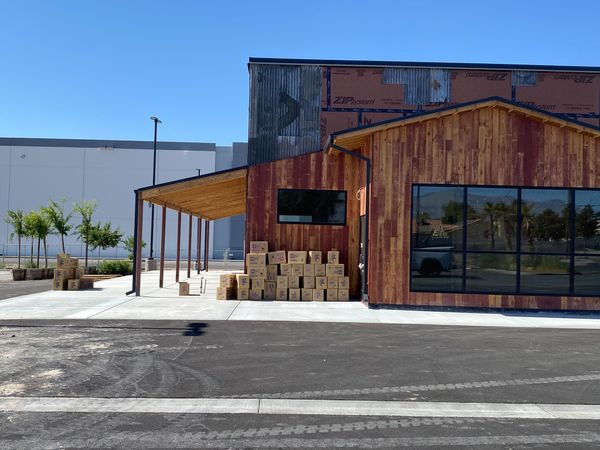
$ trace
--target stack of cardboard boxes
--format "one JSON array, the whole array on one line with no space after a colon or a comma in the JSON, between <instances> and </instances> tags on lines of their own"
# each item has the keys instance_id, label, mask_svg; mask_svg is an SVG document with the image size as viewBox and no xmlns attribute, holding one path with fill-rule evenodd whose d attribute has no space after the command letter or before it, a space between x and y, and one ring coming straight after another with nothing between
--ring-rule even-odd
<instances>
[{"instance_id":1,"label":"stack of cardboard boxes","mask_svg":"<svg viewBox=\"0 0 600 450\"><path fill-rule=\"evenodd\" d=\"M268 243L264 241L250 241L250 251L246 258L246 274L222 275L217 293L217 299L300 301L349 301L349 279L345 274L345 267L340 263L338 250L327 251L327 262L323 263L323 255L321 251L287 251L268 251Z\"/></svg>"},{"instance_id":2,"label":"stack of cardboard boxes","mask_svg":"<svg viewBox=\"0 0 600 450\"><path fill-rule=\"evenodd\" d=\"M84 277L85 268L78 266L78 258L73 258L68 254L62 253L57 255L57 267L54 271L53 289L58 291L67 290L76 290L93 288L93 280Z\"/></svg>"}]
</instances>

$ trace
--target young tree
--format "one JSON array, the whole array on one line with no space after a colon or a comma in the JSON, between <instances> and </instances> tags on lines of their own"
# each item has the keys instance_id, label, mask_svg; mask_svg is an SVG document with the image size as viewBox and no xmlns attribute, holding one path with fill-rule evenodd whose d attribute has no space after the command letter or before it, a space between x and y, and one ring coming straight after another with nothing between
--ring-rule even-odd
<instances>
[{"instance_id":1,"label":"young tree","mask_svg":"<svg viewBox=\"0 0 600 450\"><path fill-rule=\"evenodd\" d=\"M40 253L40 246L43 241L44 247L44 251L45 267L47 268L48 261L46 252L47 248L46 241L48 234L50 234L51 228L50 223L43 213L32 211L27 216L29 219L29 226L32 234L32 239L37 239L36 267L39 267Z\"/></svg>"},{"instance_id":2,"label":"young tree","mask_svg":"<svg viewBox=\"0 0 600 450\"><path fill-rule=\"evenodd\" d=\"M134 237L132 236L128 236L128 237L124 239L121 241L128 253L128 258L129 260L133 260L133 255L135 250L134 245ZM146 245L146 243L142 240L141 245L143 249Z\"/></svg>"},{"instance_id":3,"label":"young tree","mask_svg":"<svg viewBox=\"0 0 600 450\"><path fill-rule=\"evenodd\" d=\"M35 238L36 234L36 223L38 214L34 211L29 211L24 217L24 237L29 238L30 240L30 257L29 266L33 268L34 243Z\"/></svg>"},{"instance_id":4,"label":"young tree","mask_svg":"<svg viewBox=\"0 0 600 450\"><path fill-rule=\"evenodd\" d=\"M20 269L21 267L21 238L26 235L25 225L24 220L24 214L22 210L9 210L5 219L6 222L12 227L12 231L10 235L10 239L12 240L14 236L17 236L18 246L18 261L17 268Z\"/></svg>"},{"instance_id":5,"label":"young tree","mask_svg":"<svg viewBox=\"0 0 600 450\"><path fill-rule=\"evenodd\" d=\"M594 211L593 207L590 205L585 205L576 215L575 222L576 230L576 234L586 239L589 239L593 237L597 234L598 222L600 219L600 213Z\"/></svg>"},{"instance_id":6,"label":"young tree","mask_svg":"<svg viewBox=\"0 0 600 450\"><path fill-rule=\"evenodd\" d=\"M104 250L116 247L120 242L123 235L118 228L114 231L110 221L103 225L98 223L91 228L89 243L93 250L98 249L98 263L99 265L100 249Z\"/></svg>"},{"instance_id":7,"label":"young tree","mask_svg":"<svg viewBox=\"0 0 600 450\"><path fill-rule=\"evenodd\" d=\"M60 203L50 200L49 205L42 208L42 210L49 220L55 233L59 234L61 238L62 252L65 253L65 246L64 237L68 235L73 226L69 223L73 213L65 214L64 207L65 200L63 198Z\"/></svg>"},{"instance_id":8,"label":"young tree","mask_svg":"<svg viewBox=\"0 0 600 450\"><path fill-rule=\"evenodd\" d=\"M92 217L97 206L96 202L92 200L93 201L85 201L75 204L73 210L81 216L81 223L76 228L76 233L81 241L85 244L85 266L88 267L88 250L90 243L91 234L93 226L92 221Z\"/></svg>"}]
</instances>

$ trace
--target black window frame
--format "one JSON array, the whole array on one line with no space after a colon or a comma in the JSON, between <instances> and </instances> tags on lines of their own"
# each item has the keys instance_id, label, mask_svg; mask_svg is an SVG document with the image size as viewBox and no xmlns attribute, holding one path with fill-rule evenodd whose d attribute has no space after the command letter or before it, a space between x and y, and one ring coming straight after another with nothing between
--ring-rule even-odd
<instances>
[{"instance_id":1,"label":"black window frame","mask_svg":"<svg viewBox=\"0 0 600 450\"><path fill-rule=\"evenodd\" d=\"M299 225L308 225L306 226L315 225L340 226L346 226L347 222L347 212L348 194L346 190L313 189L291 188L279 188L277 192L277 212L276 210L278 224ZM284 221L280 221L280 207L279 196L282 191L305 192L325 192L342 193L344 196L344 218L343 223L319 222Z\"/></svg>"},{"instance_id":2,"label":"black window frame","mask_svg":"<svg viewBox=\"0 0 600 450\"><path fill-rule=\"evenodd\" d=\"M584 253L576 251L576 193L580 191L596 191L600 192L600 188L579 188L559 186L539 186L496 185L455 184L413 183L411 189L410 228L409 288L410 292L423 292L457 294L502 295L510 295L566 297L600 297L600 287L597 292L576 291L575 268L575 261L577 257L600 257L600 252L594 253ZM414 287L412 266L413 252L420 249L414 246L413 233L415 187L463 188L462 248L447 250L426 250L430 252L448 253L462 255L462 290L447 290L431 288L423 289ZM516 243L515 250L511 251L468 250L467 228L468 214L468 188L505 188L517 190L517 204ZM522 190L558 190L567 191L568 195L569 220L568 225L568 249L564 252L533 252L522 249ZM483 291L466 289L467 256L473 254L492 254L501 255L514 255L516 259L515 280L515 291L500 290L496 291L492 288ZM569 285L568 292L552 293L537 292L521 288L521 258L532 256L561 256L569 258Z\"/></svg>"}]
</instances>

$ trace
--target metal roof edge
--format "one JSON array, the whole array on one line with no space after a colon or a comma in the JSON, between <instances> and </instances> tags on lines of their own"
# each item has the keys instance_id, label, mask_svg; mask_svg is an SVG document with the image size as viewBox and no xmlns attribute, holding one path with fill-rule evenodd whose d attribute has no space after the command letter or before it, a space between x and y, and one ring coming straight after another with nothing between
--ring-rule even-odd
<instances>
[{"instance_id":1,"label":"metal roof edge","mask_svg":"<svg viewBox=\"0 0 600 450\"><path fill-rule=\"evenodd\" d=\"M600 67L594 66L541 65L519 64L491 63L467 63L443 62L390 61L359 60L306 59L275 58L249 57L249 64L308 65L335 66L374 67L392 67L425 68L461 69L496 70L528 70L547 71L570 72L593 72L600 73Z\"/></svg>"},{"instance_id":2,"label":"metal roof edge","mask_svg":"<svg viewBox=\"0 0 600 450\"><path fill-rule=\"evenodd\" d=\"M81 139L49 138L31 138L9 137L0 137L0 145L5 146L57 147L74 147L95 148L108 147L130 149L153 149L153 141L123 140ZM158 150L177 150L200 151L215 151L216 144L212 143L188 142L164 141L159 140L157 143Z\"/></svg>"},{"instance_id":3,"label":"metal roof edge","mask_svg":"<svg viewBox=\"0 0 600 450\"><path fill-rule=\"evenodd\" d=\"M218 175L233 172L235 171L248 169L249 165L240 166L226 169L219 171L203 174L171 181L158 184L141 187L134 190L135 193L155 188L162 187L175 184L209 177L210 176Z\"/></svg>"}]
</instances>

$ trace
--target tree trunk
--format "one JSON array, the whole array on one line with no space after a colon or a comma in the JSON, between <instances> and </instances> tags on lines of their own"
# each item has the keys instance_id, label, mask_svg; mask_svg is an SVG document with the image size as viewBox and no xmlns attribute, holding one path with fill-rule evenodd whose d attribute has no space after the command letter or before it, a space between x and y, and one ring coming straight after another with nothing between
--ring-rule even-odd
<instances>
[{"instance_id":1,"label":"tree trunk","mask_svg":"<svg viewBox=\"0 0 600 450\"><path fill-rule=\"evenodd\" d=\"M88 265L88 244L86 241L85 248L85 266L87 269Z\"/></svg>"},{"instance_id":2,"label":"tree trunk","mask_svg":"<svg viewBox=\"0 0 600 450\"><path fill-rule=\"evenodd\" d=\"M37 242L37 246L36 263L36 268L39 268L40 252L40 240L38 237Z\"/></svg>"},{"instance_id":3,"label":"tree trunk","mask_svg":"<svg viewBox=\"0 0 600 450\"><path fill-rule=\"evenodd\" d=\"M32 236L31 240L30 251L30 264L31 266L33 265L33 261L34 243L34 239Z\"/></svg>"},{"instance_id":4,"label":"tree trunk","mask_svg":"<svg viewBox=\"0 0 600 450\"><path fill-rule=\"evenodd\" d=\"M44 257L45 267L47 270L48 266L47 249L47 244L46 237L44 237L43 241L44 253Z\"/></svg>"},{"instance_id":5,"label":"tree trunk","mask_svg":"<svg viewBox=\"0 0 600 450\"><path fill-rule=\"evenodd\" d=\"M21 237L19 234L18 239L18 269L22 268L21 267Z\"/></svg>"},{"instance_id":6,"label":"tree trunk","mask_svg":"<svg viewBox=\"0 0 600 450\"><path fill-rule=\"evenodd\" d=\"M64 235L61 234L61 238L62 250L63 253L66 253L65 250Z\"/></svg>"}]
</instances>

